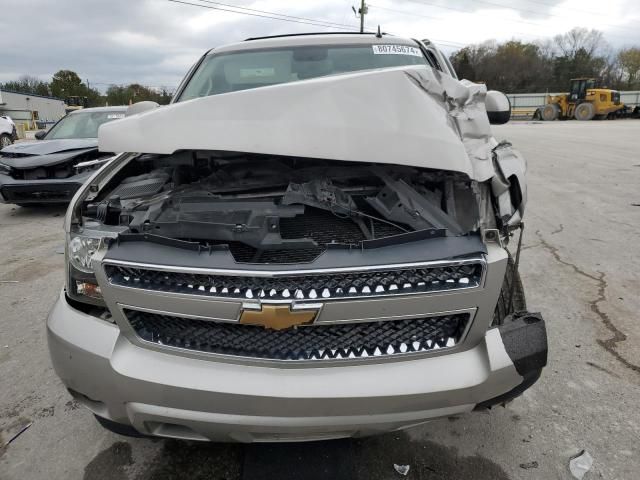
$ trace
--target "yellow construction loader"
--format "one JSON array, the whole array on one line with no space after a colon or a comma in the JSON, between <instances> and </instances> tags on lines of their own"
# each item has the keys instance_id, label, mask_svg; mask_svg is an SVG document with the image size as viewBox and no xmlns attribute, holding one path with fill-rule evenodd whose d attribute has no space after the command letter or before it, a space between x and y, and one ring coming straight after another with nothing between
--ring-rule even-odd
<instances>
[{"instance_id":1,"label":"yellow construction loader","mask_svg":"<svg viewBox=\"0 0 640 480\"><path fill-rule=\"evenodd\" d=\"M549 121L559 119L574 119L581 120L602 119L611 119L634 114L637 107L633 112L620 101L620 91L595 87L595 78L579 78L571 80L570 92L565 94L547 96L546 105L538 108L534 114L534 119Z\"/></svg>"}]
</instances>

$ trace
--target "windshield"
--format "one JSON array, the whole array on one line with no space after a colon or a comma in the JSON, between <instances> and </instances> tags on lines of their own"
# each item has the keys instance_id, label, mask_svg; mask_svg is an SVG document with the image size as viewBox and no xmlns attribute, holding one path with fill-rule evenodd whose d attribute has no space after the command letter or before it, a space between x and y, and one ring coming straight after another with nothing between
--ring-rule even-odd
<instances>
[{"instance_id":1,"label":"windshield","mask_svg":"<svg viewBox=\"0 0 640 480\"><path fill-rule=\"evenodd\" d=\"M56 139L98 138L98 127L104 123L117 119L124 118L125 114L123 111L95 111L93 112L78 112L67 115L51 128L45 137L47 140Z\"/></svg>"},{"instance_id":2,"label":"windshield","mask_svg":"<svg viewBox=\"0 0 640 480\"><path fill-rule=\"evenodd\" d=\"M195 98L284 83L335 74L372 69L412 65L424 65L428 62L419 48L405 45L385 44L374 45L346 45L292 47L213 54L206 57L190 79L177 101L189 100Z\"/></svg>"}]
</instances>

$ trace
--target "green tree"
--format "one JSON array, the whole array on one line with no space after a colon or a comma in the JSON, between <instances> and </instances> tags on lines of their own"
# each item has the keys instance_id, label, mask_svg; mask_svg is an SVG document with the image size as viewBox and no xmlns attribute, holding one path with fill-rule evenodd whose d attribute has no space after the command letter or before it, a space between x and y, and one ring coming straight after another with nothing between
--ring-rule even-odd
<instances>
[{"instance_id":1,"label":"green tree","mask_svg":"<svg viewBox=\"0 0 640 480\"><path fill-rule=\"evenodd\" d=\"M100 106L104 104L104 99L98 90L90 88L83 82L76 72L69 70L60 70L54 74L50 86L53 96L65 99L72 96L86 97L88 101L87 105L90 107L96 106Z\"/></svg>"},{"instance_id":2,"label":"green tree","mask_svg":"<svg viewBox=\"0 0 640 480\"><path fill-rule=\"evenodd\" d=\"M112 85L107 89L106 96L106 100L109 105L127 105L138 102L147 100L154 101L160 104L168 104L172 96L168 89L163 88L158 91L139 84L131 84L126 86Z\"/></svg>"},{"instance_id":3,"label":"green tree","mask_svg":"<svg viewBox=\"0 0 640 480\"><path fill-rule=\"evenodd\" d=\"M571 56L567 55L554 58L554 78L553 89L558 90L566 90L572 78L585 77L593 77L597 79L602 83L603 81L603 73L607 63L605 57L595 56L584 49L580 49Z\"/></svg>"},{"instance_id":4,"label":"green tree","mask_svg":"<svg viewBox=\"0 0 640 480\"><path fill-rule=\"evenodd\" d=\"M454 53L450 59L459 77L474 81L485 81L486 69L486 62L495 55L497 46L492 40L481 44L468 46Z\"/></svg>"},{"instance_id":5,"label":"green tree","mask_svg":"<svg viewBox=\"0 0 640 480\"><path fill-rule=\"evenodd\" d=\"M86 86L83 85L82 81L76 72L69 70L60 70L54 74L51 83L51 90L53 95L60 98L65 98L71 96L85 96L86 90Z\"/></svg>"},{"instance_id":6,"label":"green tree","mask_svg":"<svg viewBox=\"0 0 640 480\"><path fill-rule=\"evenodd\" d=\"M539 45L513 40L498 45L493 42L486 42L480 45L467 47L457 52L452 56L451 60L459 76L473 81L486 83L490 88L512 93L526 92L535 89L544 89L551 76L552 67Z\"/></svg>"},{"instance_id":7,"label":"green tree","mask_svg":"<svg viewBox=\"0 0 640 480\"><path fill-rule=\"evenodd\" d=\"M554 37L553 80L550 85L550 89L563 91L567 89L572 78L583 77L595 77L600 83L604 82L605 71L608 64L605 54L608 46L601 31L582 28L575 28L564 34Z\"/></svg>"},{"instance_id":8,"label":"green tree","mask_svg":"<svg viewBox=\"0 0 640 480\"><path fill-rule=\"evenodd\" d=\"M49 84L35 77L27 75L23 75L17 80L7 82L1 85L4 89L27 94L43 95L46 96L50 95L50 91Z\"/></svg>"},{"instance_id":9,"label":"green tree","mask_svg":"<svg viewBox=\"0 0 640 480\"><path fill-rule=\"evenodd\" d=\"M546 42L530 43L513 40L498 45L491 42L468 46L454 53L450 59L461 77L474 81L487 83L488 87L510 93L556 91L566 91L572 78L581 77L594 77L601 83L613 88L620 84L621 69L625 69L627 79L631 78L631 83L640 81L640 63L634 64L634 53L616 59L600 31L575 28Z\"/></svg>"},{"instance_id":10,"label":"green tree","mask_svg":"<svg viewBox=\"0 0 640 480\"><path fill-rule=\"evenodd\" d=\"M543 89L550 79L551 67L546 59L542 56L539 45L512 40L498 46L492 58L487 60L487 83L493 88L508 92L519 93Z\"/></svg>"},{"instance_id":11,"label":"green tree","mask_svg":"<svg viewBox=\"0 0 640 480\"><path fill-rule=\"evenodd\" d=\"M640 87L640 80L639 76L640 72L640 48L634 47L624 49L619 52L617 58L618 61L623 74L626 78L626 88L633 89Z\"/></svg>"}]
</instances>

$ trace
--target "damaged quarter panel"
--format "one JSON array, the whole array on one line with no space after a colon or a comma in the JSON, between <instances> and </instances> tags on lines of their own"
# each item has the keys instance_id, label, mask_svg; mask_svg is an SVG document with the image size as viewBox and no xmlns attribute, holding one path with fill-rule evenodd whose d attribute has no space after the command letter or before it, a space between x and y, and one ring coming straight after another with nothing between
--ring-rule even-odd
<instances>
[{"instance_id":1,"label":"damaged quarter panel","mask_svg":"<svg viewBox=\"0 0 640 480\"><path fill-rule=\"evenodd\" d=\"M486 86L458 79L432 43L381 35L304 35L250 40L210 51L189 73L172 104L100 126L99 150L123 152L91 177L76 194L66 215L66 287L48 320L48 337L54 368L71 393L110 430L173 438L221 441L299 441L358 436L394 430L444 416L506 403L535 383L546 361L546 331L541 316L527 312L522 284L507 245L522 218L526 201L525 161L510 144L493 139L485 106Z\"/></svg>"}]
</instances>

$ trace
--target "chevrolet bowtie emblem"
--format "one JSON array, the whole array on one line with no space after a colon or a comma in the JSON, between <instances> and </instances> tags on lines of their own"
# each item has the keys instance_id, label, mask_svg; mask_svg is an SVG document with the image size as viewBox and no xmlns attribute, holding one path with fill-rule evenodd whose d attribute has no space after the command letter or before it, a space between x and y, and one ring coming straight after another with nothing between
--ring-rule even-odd
<instances>
[{"instance_id":1,"label":"chevrolet bowtie emblem","mask_svg":"<svg viewBox=\"0 0 640 480\"><path fill-rule=\"evenodd\" d=\"M243 324L262 326L268 329L279 330L286 329L295 326L311 323L315 318L318 312L316 309L293 311L286 305L263 305L261 310L243 310L239 322Z\"/></svg>"}]
</instances>

